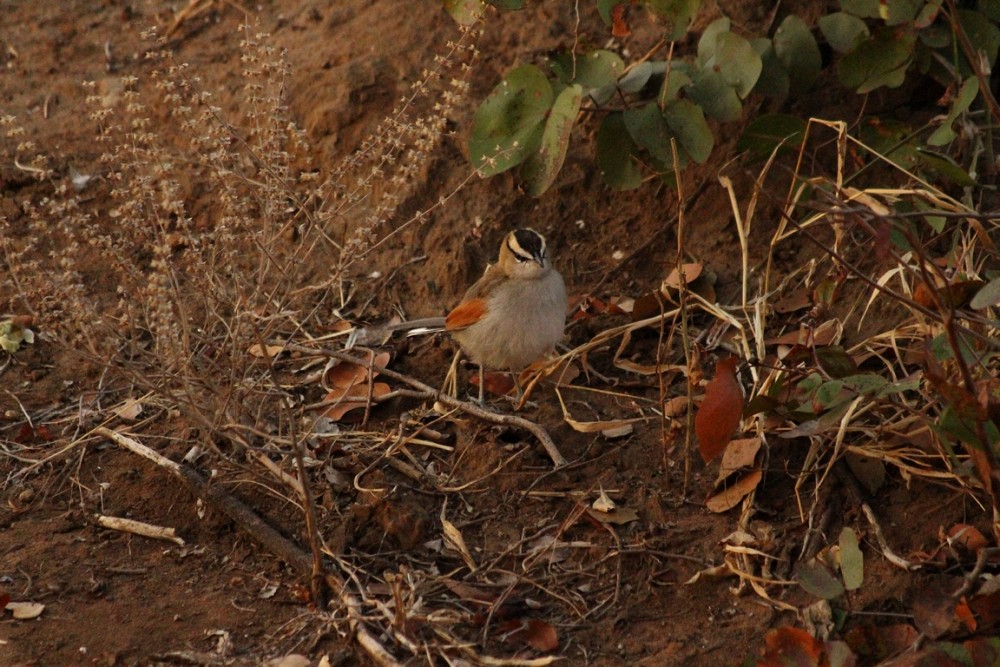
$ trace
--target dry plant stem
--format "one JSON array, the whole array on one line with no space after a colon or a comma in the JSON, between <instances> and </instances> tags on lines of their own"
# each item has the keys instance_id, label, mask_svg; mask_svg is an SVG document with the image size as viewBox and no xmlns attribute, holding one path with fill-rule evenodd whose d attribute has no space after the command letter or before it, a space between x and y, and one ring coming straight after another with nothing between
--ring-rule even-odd
<instances>
[{"instance_id":1,"label":"dry plant stem","mask_svg":"<svg viewBox=\"0 0 1000 667\"><path fill-rule=\"evenodd\" d=\"M833 471L842 484L854 503L861 506L866 518L871 526L884 557L891 563L904 570L911 571L919 569L920 565L905 559L896 554L889 544L885 537L877 517L868 502L864 499L864 495L853 475L843 460L839 460L834 464Z\"/></svg>"},{"instance_id":2,"label":"dry plant stem","mask_svg":"<svg viewBox=\"0 0 1000 667\"><path fill-rule=\"evenodd\" d=\"M152 462L184 482L195 495L214 508L222 512L259 543L302 574L312 574L313 568L311 556L297 546L264 521L246 505L227 493L218 485L209 485L201 475L187 467L176 463L129 437L105 427L97 427L92 433L108 438L120 446ZM347 611L355 638L377 664L384 667L402 666L378 641L363 624L359 601L347 591L345 581L337 575L327 572L325 576L325 583L332 590L336 592Z\"/></svg>"},{"instance_id":3,"label":"dry plant stem","mask_svg":"<svg viewBox=\"0 0 1000 667\"><path fill-rule=\"evenodd\" d=\"M681 331L682 347L685 357L685 364L688 369L686 377L687 402L684 453L684 476L681 496L686 498L691 472L691 451L693 446L692 435L694 431L694 387L690 370L692 361L691 344L688 333L688 289L683 267L685 206L684 199L683 180L680 176L679 159L676 140L672 138L671 145L678 198L678 208L677 251L675 259L675 267L678 273L679 285L679 309L681 321Z\"/></svg>"},{"instance_id":4,"label":"dry plant stem","mask_svg":"<svg viewBox=\"0 0 1000 667\"><path fill-rule=\"evenodd\" d=\"M948 8L948 16L953 32L958 38L959 43L977 78L979 86L979 91L987 105L995 123L1000 123L1000 106L993 94L990 81L982 66L982 60L976 52L958 18L957 9L954 0L946 0ZM991 172L995 171L995 166L989 161L989 168Z\"/></svg>"},{"instance_id":5,"label":"dry plant stem","mask_svg":"<svg viewBox=\"0 0 1000 667\"><path fill-rule=\"evenodd\" d=\"M129 532L141 536L173 542L180 546L185 546L185 541L177 536L174 528L168 528L128 519L97 514L95 518L97 524L101 527L124 532Z\"/></svg>"},{"instance_id":6,"label":"dry plant stem","mask_svg":"<svg viewBox=\"0 0 1000 667\"><path fill-rule=\"evenodd\" d=\"M559 451L546 431L539 425L520 417L495 413L468 402L464 402L442 393L430 386L403 374L387 369L374 369L371 363L347 352L310 347L296 344L285 343L286 349L307 354L320 354L362 367L394 380L405 383L423 393L424 398L433 399L451 408L455 408L485 421L520 428L532 433L540 443L556 467L565 466L568 462Z\"/></svg>"},{"instance_id":7,"label":"dry plant stem","mask_svg":"<svg viewBox=\"0 0 1000 667\"><path fill-rule=\"evenodd\" d=\"M328 597L325 582L322 552L313 496L309 482L309 476L305 464L302 440L297 437L296 428L297 418L292 414L288 419L290 438L293 444L292 448L298 474L299 489L303 503L307 540L312 554L311 591L315 603L321 608L325 608ZM281 394L281 385L274 368L272 356L266 355L268 375L276 391ZM266 349L263 338L258 328L254 328L254 333L261 350ZM280 401L283 409L285 402L282 397Z\"/></svg>"}]
</instances>

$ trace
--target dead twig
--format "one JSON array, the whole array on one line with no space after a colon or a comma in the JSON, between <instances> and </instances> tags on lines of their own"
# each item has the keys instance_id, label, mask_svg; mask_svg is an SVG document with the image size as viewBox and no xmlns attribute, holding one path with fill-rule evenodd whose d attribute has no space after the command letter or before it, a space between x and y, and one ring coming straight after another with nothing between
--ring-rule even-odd
<instances>
[{"instance_id":1,"label":"dead twig","mask_svg":"<svg viewBox=\"0 0 1000 667\"><path fill-rule=\"evenodd\" d=\"M442 393L434 388L406 375L381 367L377 372L386 377L407 384L423 394L424 399L432 399L448 407L457 409L485 421L526 430L535 436L557 468L567 465L568 462L558 449L544 428L526 419L512 415L495 413L471 403L462 401ZM370 361L344 351L310 347L286 342L285 348L292 351L308 354L316 354L330 357L365 368L372 372L377 371Z\"/></svg>"},{"instance_id":2,"label":"dead twig","mask_svg":"<svg viewBox=\"0 0 1000 667\"><path fill-rule=\"evenodd\" d=\"M218 485L211 485L197 472L162 456L134 439L105 427L97 427L92 433L108 438L123 448L147 459L183 481L194 494L207 504L225 514L256 541L304 575L313 575L313 564L311 556L262 520L258 515L240 501L227 493ZM337 594L348 613L352 630L355 634L355 639L375 662L382 667L396 667L402 665L376 638L362 622L362 613L358 599L347 591L344 579L328 571L324 573L326 585Z\"/></svg>"}]
</instances>

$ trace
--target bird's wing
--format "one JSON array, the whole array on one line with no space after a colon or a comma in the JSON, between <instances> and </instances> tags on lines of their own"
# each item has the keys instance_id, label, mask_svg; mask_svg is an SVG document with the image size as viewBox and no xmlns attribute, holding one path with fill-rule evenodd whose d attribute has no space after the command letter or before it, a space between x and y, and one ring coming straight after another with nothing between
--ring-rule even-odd
<instances>
[{"instance_id":1,"label":"bird's wing","mask_svg":"<svg viewBox=\"0 0 1000 667\"><path fill-rule=\"evenodd\" d=\"M507 276L495 265L489 267L483 276L468 289L461 303L448 313L445 323L445 331L453 331L466 328L479 321L485 316L488 309L487 300L493 291Z\"/></svg>"}]
</instances>

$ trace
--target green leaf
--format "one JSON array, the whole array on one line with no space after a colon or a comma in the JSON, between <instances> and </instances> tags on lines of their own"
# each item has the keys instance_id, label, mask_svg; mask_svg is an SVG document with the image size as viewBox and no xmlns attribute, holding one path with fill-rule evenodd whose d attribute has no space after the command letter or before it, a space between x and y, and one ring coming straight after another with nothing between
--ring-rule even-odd
<instances>
[{"instance_id":1,"label":"green leaf","mask_svg":"<svg viewBox=\"0 0 1000 667\"><path fill-rule=\"evenodd\" d=\"M935 173L940 177L950 181L954 184L963 187L971 187L977 185L976 181L963 169L959 166L948 156L937 154L933 154L922 150L916 151L916 157L922 167L929 169Z\"/></svg>"},{"instance_id":2,"label":"green leaf","mask_svg":"<svg viewBox=\"0 0 1000 667\"><path fill-rule=\"evenodd\" d=\"M664 165L670 165L673 161L670 141L671 134L666 121L655 102L650 102L643 106L627 110L623 114L625 126L635 143L647 151L658 162Z\"/></svg>"},{"instance_id":3,"label":"green leaf","mask_svg":"<svg viewBox=\"0 0 1000 667\"><path fill-rule=\"evenodd\" d=\"M666 29L667 39L673 41L678 40L684 36L697 14L701 4L700 0L646 0L648 8L667 22Z\"/></svg>"},{"instance_id":4,"label":"green leaf","mask_svg":"<svg viewBox=\"0 0 1000 667\"><path fill-rule=\"evenodd\" d=\"M486 0L489 4L505 10L520 10L524 8L524 0Z\"/></svg>"},{"instance_id":5,"label":"green leaf","mask_svg":"<svg viewBox=\"0 0 1000 667\"><path fill-rule=\"evenodd\" d=\"M597 8L600 16L606 25L612 25L612 20L611 13L614 7L619 4L625 4L629 0L597 0Z\"/></svg>"},{"instance_id":6,"label":"green leaf","mask_svg":"<svg viewBox=\"0 0 1000 667\"><path fill-rule=\"evenodd\" d=\"M743 99L751 92L761 73L762 62L760 57L748 40L732 32L726 32L718 35L714 57L709 59L705 67L716 67L726 82L735 89L738 96Z\"/></svg>"},{"instance_id":7,"label":"green leaf","mask_svg":"<svg viewBox=\"0 0 1000 667\"><path fill-rule=\"evenodd\" d=\"M977 292L970 301L970 307L975 310L979 310L991 306L1000 304L1000 278L994 278Z\"/></svg>"},{"instance_id":8,"label":"green leaf","mask_svg":"<svg viewBox=\"0 0 1000 667\"><path fill-rule=\"evenodd\" d=\"M628 190L640 187L642 180L637 160L638 148L628 132L621 112L615 112L605 117L597 133L596 142L597 161L603 179L611 187L618 190Z\"/></svg>"},{"instance_id":9,"label":"green leaf","mask_svg":"<svg viewBox=\"0 0 1000 667\"><path fill-rule=\"evenodd\" d=\"M911 33L882 30L871 39L863 42L853 51L844 56L837 64L837 73L844 85L855 89L859 93L866 93L882 86L897 87L902 84L907 69L913 57L916 40Z\"/></svg>"},{"instance_id":10,"label":"green leaf","mask_svg":"<svg viewBox=\"0 0 1000 667\"><path fill-rule=\"evenodd\" d=\"M622 74L625 68L623 61L617 54L604 50L597 50L586 54L578 55L574 58L573 53L562 53L551 60L550 65L553 71L564 84L579 83L585 91L614 85Z\"/></svg>"},{"instance_id":11,"label":"green leaf","mask_svg":"<svg viewBox=\"0 0 1000 667\"><path fill-rule=\"evenodd\" d=\"M563 90L556 99L546 122L538 152L528 157L521 169L521 175L526 180L528 194L539 196L550 187L563 164L571 132L580 109L583 88L578 84L572 84Z\"/></svg>"},{"instance_id":12,"label":"green leaf","mask_svg":"<svg viewBox=\"0 0 1000 667\"><path fill-rule=\"evenodd\" d=\"M873 395L882 390L889 384L887 380L881 376L869 373L846 376L840 379L843 385L862 395Z\"/></svg>"},{"instance_id":13,"label":"green leaf","mask_svg":"<svg viewBox=\"0 0 1000 667\"><path fill-rule=\"evenodd\" d=\"M840 4L844 12L860 18L880 18L879 4L879 0L841 0Z\"/></svg>"},{"instance_id":14,"label":"green leaf","mask_svg":"<svg viewBox=\"0 0 1000 667\"><path fill-rule=\"evenodd\" d=\"M796 15L790 14L782 23L776 31L773 42L776 55L789 75L791 93L803 93L813 84L818 77L822 67L822 58L815 39L806 23Z\"/></svg>"},{"instance_id":15,"label":"green leaf","mask_svg":"<svg viewBox=\"0 0 1000 667\"><path fill-rule=\"evenodd\" d=\"M717 39L719 35L730 31L730 21L727 17L722 17L709 24L704 30L699 40L697 48L697 60L703 67L715 56Z\"/></svg>"},{"instance_id":16,"label":"green leaf","mask_svg":"<svg viewBox=\"0 0 1000 667\"><path fill-rule=\"evenodd\" d=\"M870 35L867 25L859 18L845 12L836 12L819 18L818 23L820 30L833 50L839 53L848 53L856 47Z\"/></svg>"},{"instance_id":17,"label":"green leaf","mask_svg":"<svg viewBox=\"0 0 1000 667\"><path fill-rule=\"evenodd\" d=\"M850 376L856 374L857 370L857 366L852 357L840 346L830 345L832 346L820 347L816 348L815 353L817 360L824 371L832 378L838 379Z\"/></svg>"},{"instance_id":18,"label":"green leaf","mask_svg":"<svg viewBox=\"0 0 1000 667\"><path fill-rule=\"evenodd\" d=\"M958 14L961 25L967 36L975 52L984 52L983 57L986 63L996 63L998 54L1000 50L1000 29L995 23L990 21L980 12L971 10L959 9ZM967 65L964 61L963 75L972 74Z\"/></svg>"},{"instance_id":19,"label":"green leaf","mask_svg":"<svg viewBox=\"0 0 1000 667\"><path fill-rule=\"evenodd\" d=\"M739 120L742 114L742 105L736 91L723 78L719 72L712 70L701 70L693 78L693 82L686 90L688 98L700 106L709 117L724 122Z\"/></svg>"},{"instance_id":20,"label":"green leaf","mask_svg":"<svg viewBox=\"0 0 1000 667\"><path fill-rule=\"evenodd\" d=\"M824 409L837 405L846 398L844 391L844 383L837 380L832 380L822 384L816 392L815 399Z\"/></svg>"},{"instance_id":21,"label":"green leaf","mask_svg":"<svg viewBox=\"0 0 1000 667\"><path fill-rule=\"evenodd\" d=\"M678 98L681 90L692 83L691 76L687 73L691 68L684 67L685 63L674 63L670 70L669 75L665 75L663 83L663 87L660 93L659 103L664 105Z\"/></svg>"},{"instance_id":22,"label":"green leaf","mask_svg":"<svg viewBox=\"0 0 1000 667\"><path fill-rule=\"evenodd\" d=\"M692 159L699 164L704 163L709 157L714 146L714 137L705 119L703 111L699 106L686 99L678 99L671 102L663 111L663 115L669 128L677 138L678 142Z\"/></svg>"},{"instance_id":23,"label":"green leaf","mask_svg":"<svg viewBox=\"0 0 1000 667\"><path fill-rule=\"evenodd\" d=\"M540 69L533 65L524 65L513 70L492 92L480 106L475 115L469 143L470 157L475 168L484 176L490 176L507 170L521 163L538 148L545 125L545 119L552 106L553 94L551 85Z\"/></svg>"},{"instance_id":24,"label":"green leaf","mask_svg":"<svg viewBox=\"0 0 1000 667\"><path fill-rule=\"evenodd\" d=\"M772 40L765 38L751 39L751 44L762 60L762 69L754 90L766 96L777 98L784 98L789 94L790 82L789 75L775 53Z\"/></svg>"},{"instance_id":25,"label":"green leaf","mask_svg":"<svg viewBox=\"0 0 1000 667\"><path fill-rule=\"evenodd\" d=\"M978 81L975 76L971 76L966 79L954 100L951 109L939 128L927 139L927 143L932 146L942 146L952 141L957 136L952 127L953 123L968 109L979 93Z\"/></svg>"},{"instance_id":26,"label":"green leaf","mask_svg":"<svg viewBox=\"0 0 1000 667\"><path fill-rule=\"evenodd\" d=\"M807 561L799 561L794 568L794 576L797 582L809 593L823 599L829 600L838 597L844 593L844 586L830 571L826 566L815 559Z\"/></svg>"},{"instance_id":27,"label":"green leaf","mask_svg":"<svg viewBox=\"0 0 1000 667\"><path fill-rule=\"evenodd\" d=\"M781 152L790 152L798 149L802 142L807 125L806 121L802 118L785 114L774 113L761 116L756 119L747 126L739 140L737 146L738 150L749 152L753 159L759 159L768 158L777 149Z\"/></svg>"},{"instance_id":28,"label":"green leaf","mask_svg":"<svg viewBox=\"0 0 1000 667\"><path fill-rule=\"evenodd\" d=\"M840 568L846 590L857 590L863 583L864 572L863 555L859 547L857 537L853 529L845 526L841 531L839 539L840 561Z\"/></svg>"},{"instance_id":29,"label":"green leaf","mask_svg":"<svg viewBox=\"0 0 1000 667\"><path fill-rule=\"evenodd\" d=\"M880 13L887 26L894 26L913 22L916 18L921 9L925 6L927 0L890 0L889 2L881 3L880 9Z\"/></svg>"},{"instance_id":30,"label":"green leaf","mask_svg":"<svg viewBox=\"0 0 1000 667\"><path fill-rule=\"evenodd\" d=\"M461 25L470 25L476 22L482 17L485 10L485 3L481 0L443 0L443 4L445 9L452 17L455 21Z\"/></svg>"}]
</instances>

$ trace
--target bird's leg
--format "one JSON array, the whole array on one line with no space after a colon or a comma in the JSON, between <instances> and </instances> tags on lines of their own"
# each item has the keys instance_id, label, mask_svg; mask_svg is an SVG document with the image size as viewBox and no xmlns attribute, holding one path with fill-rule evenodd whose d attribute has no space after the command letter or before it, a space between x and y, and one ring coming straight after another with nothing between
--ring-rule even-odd
<instances>
[{"instance_id":1,"label":"bird's leg","mask_svg":"<svg viewBox=\"0 0 1000 667\"><path fill-rule=\"evenodd\" d=\"M479 395L478 402L480 406L485 406L484 397L484 392L485 378L484 367L481 363L479 366Z\"/></svg>"}]
</instances>

